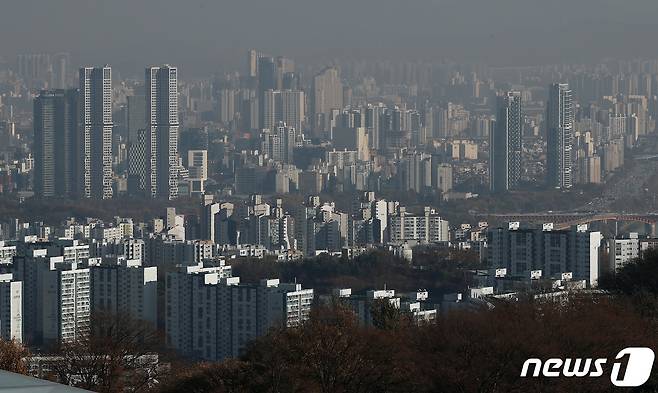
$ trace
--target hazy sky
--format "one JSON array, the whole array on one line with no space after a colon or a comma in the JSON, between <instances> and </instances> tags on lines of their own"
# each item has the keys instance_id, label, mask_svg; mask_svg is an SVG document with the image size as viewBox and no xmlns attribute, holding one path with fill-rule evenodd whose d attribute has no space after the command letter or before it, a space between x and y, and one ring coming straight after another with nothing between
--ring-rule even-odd
<instances>
[{"instance_id":1,"label":"hazy sky","mask_svg":"<svg viewBox=\"0 0 658 393\"><path fill-rule=\"evenodd\" d=\"M395 59L405 56L427 59L443 59L504 65L587 61L610 57L658 57L658 0L322 0L0 0L0 54L11 58L14 54L44 51L69 51L80 61L92 63L109 63L130 73L140 71L145 64L166 62L180 66L183 73L197 74L214 70L223 64L242 65L245 48L254 47L276 54L288 55L301 60L354 55Z\"/></svg>"}]
</instances>

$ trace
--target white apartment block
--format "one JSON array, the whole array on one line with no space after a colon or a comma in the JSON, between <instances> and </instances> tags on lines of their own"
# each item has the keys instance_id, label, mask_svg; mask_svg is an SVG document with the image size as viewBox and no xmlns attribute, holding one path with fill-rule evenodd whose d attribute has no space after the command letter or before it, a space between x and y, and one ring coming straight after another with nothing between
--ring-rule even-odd
<instances>
[{"instance_id":1,"label":"white apartment block","mask_svg":"<svg viewBox=\"0 0 658 393\"><path fill-rule=\"evenodd\" d=\"M82 159L81 166L81 188L80 192L83 197L87 197L107 199L113 197L112 180L112 134L113 130L112 107L112 86L111 67L105 66L103 67L88 67L80 68L79 75L79 101L80 117L79 124L81 136L80 146Z\"/></svg>"},{"instance_id":2,"label":"white apartment block","mask_svg":"<svg viewBox=\"0 0 658 393\"><path fill-rule=\"evenodd\" d=\"M333 291L332 297L344 302L350 306L362 326L373 326L373 305L378 301L386 301L393 307L412 318L415 323L426 323L435 320L437 315L437 310L434 308L426 308L424 302L428 297L427 291L420 291L408 294L396 295L395 290L388 289L372 290L368 290L364 295L352 294L351 288L340 288Z\"/></svg>"},{"instance_id":3,"label":"white apartment block","mask_svg":"<svg viewBox=\"0 0 658 393\"><path fill-rule=\"evenodd\" d=\"M60 342L70 342L82 337L89 332L91 308L90 295L90 272L89 268L79 269L76 264L54 263L49 269L41 271L40 289L38 289L38 299L41 303L40 312L36 325L41 328L42 340L44 344L54 344Z\"/></svg>"},{"instance_id":4,"label":"white apartment block","mask_svg":"<svg viewBox=\"0 0 658 393\"><path fill-rule=\"evenodd\" d=\"M23 282L14 280L12 274L0 274L0 339L5 340L15 340L19 342L23 342Z\"/></svg>"},{"instance_id":5,"label":"white apartment block","mask_svg":"<svg viewBox=\"0 0 658 393\"><path fill-rule=\"evenodd\" d=\"M637 233L631 233L629 238L615 238L609 240L609 259L611 271L617 271L631 261L639 257L640 255L640 241Z\"/></svg>"},{"instance_id":6,"label":"white apartment block","mask_svg":"<svg viewBox=\"0 0 658 393\"><path fill-rule=\"evenodd\" d=\"M166 65L160 67L147 67L145 75L146 97L146 118L147 122L146 145L146 184L148 194L155 198L160 197L174 199L178 197L178 136L179 132L177 68Z\"/></svg>"},{"instance_id":7,"label":"white apartment block","mask_svg":"<svg viewBox=\"0 0 658 393\"><path fill-rule=\"evenodd\" d=\"M157 322L157 267L143 267L139 260L121 260L115 264L102 263L90 265L91 277L91 299L93 312L106 312L112 314L127 315L134 319L147 322L154 326Z\"/></svg>"},{"instance_id":8,"label":"white apartment block","mask_svg":"<svg viewBox=\"0 0 658 393\"><path fill-rule=\"evenodd\" d=\"M17 249L15 245L9 245L5 242L4 241L0 241L0 262L4 260L11 260L12 257L16 255Z\"/></svg>"},{"instance_id":9,"label":"white apartment block","mask_svg":"<svg viewBox=\"0 0 658 393\"><path fill-rule=\"evenodd\" d=\"M208 150L188 150L187 164L187 168L189 172L190 194L195 195L195 194L202 195L205 193L205 184L208 178Z\"/></svg>"},{"instance_id":10,"label":"white apartment block","mask_svg":"<svg viewBox=\"0 0 658 393\"><path fill-rule=\"evenodd\" d=\"M433 243L449 241L449 223L426 207L424 215L413 215L406 212L405 208L401 207L397 215L389 217L388 222L388 226L390 242L395 243L401 243L407 241L415 241L421 243Z\"/></svg>"},{"instance_id":11,"label":"white apartment block","mask_svg":"<svg viewBox=\"0 0 658 393\"><path fill-rule=\"evenodd\" d=\"M166 295L166 329L167 343L182 355L191 358L209 360L218 360L240 356L250 341L265 334L271 328L277 326L290 327L308 319L314 294L312 289L302 289L300 284L282 284L277 280L262 280L260 284L241 284L238 277L230 277L222 272L205 269L188 269L170 273L167 278Z\"/></svg>"},{"instance_id":12,"label":"white apartment block","mask_svg":"<svg viewBox=\"0 0 658 393\"><path fill-rule=\"evenodd\" d=\"M92 231L92 238L99 240L105 240L111 242L118 242L124 238L124 228L120 226L115 227L95 227Z\"/></svg>"},{"instance_id":13,"label":"white apartment block","mask_svg":"<svg viewBox=\"0 0 658 393\"><path fill-rule=\"evenodd\" d=\"M61 254L66 262L77 262L88 259L90 257L89 244L82 244L76 240L74 240L61 245Z\"/></svg>"},{"instance_id":14,"label":"white apartment block","mask_svg":"<svg viewBox=\"0 0 658 393\"><path fill-rule=\"evenodd\" d=\"M73 340L88 332L89 327L90 311L90 269L79 268L77 263L65 260L64 256L47 256L48 249L33 249L27 251L25 255L15 257L13 263L15 279L23 282L23 341L33 345L44 344L48 345Z\"/></svg>"},{"instance_id":15,"label":"white apartment block","mask_svg":"<svg viewBox=\"0 0 658 393\"><path fill-rule=\"evenodd\" d=\"M123 255L126 260L135 260L144 261L145 255L145 245L143 239L128 239L123 242Z\"/></svg>"}]
</instances>

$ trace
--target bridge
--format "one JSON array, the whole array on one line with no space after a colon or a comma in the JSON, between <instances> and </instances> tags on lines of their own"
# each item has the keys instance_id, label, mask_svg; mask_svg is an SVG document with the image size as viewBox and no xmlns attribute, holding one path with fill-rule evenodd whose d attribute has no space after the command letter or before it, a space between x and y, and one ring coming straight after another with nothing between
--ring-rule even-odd
<instances>
[{"instance_id":1,"label":"bridge","mask_svg":"<svg viewBox=\"0 0 658 393\"><path fill-rule=\"evenodd\" d=\"M574 225L587 224L594 222L617 221L636 222L651 226L652 233L656 233L656 228L658 221L658 214L651 213L643 214L637 214L606 212L588 212L584 213L564 212L546 212L548 213L496 214L484 214L483 216L497 221L512 222L516 221L536 224L549 223L553 223L556 230L566 229Z\"/></svg>"}]
</instances>

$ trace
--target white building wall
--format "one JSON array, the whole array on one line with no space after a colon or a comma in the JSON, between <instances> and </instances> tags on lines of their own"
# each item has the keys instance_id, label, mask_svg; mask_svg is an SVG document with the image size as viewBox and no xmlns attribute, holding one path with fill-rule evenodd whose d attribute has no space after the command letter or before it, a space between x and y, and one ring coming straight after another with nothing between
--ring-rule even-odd
<instances>
[{"instance_id":1,"label":"white building wall","mask_svg":"<svg viewBox=\"0 0 658 393\"><path fill-rule=\"evenodd\" d=\"M9 340L13 339L19 342L23 342L23 301L22 297L23 293L23 283L20 281L14 281L11 274L4 274L0 276L0 339Z\"/></svg>"}]
</instances>

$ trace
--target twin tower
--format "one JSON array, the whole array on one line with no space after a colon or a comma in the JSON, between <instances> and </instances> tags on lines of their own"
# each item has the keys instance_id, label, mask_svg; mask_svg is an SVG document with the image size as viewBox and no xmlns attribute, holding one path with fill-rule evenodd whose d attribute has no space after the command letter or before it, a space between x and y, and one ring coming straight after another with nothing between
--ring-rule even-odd
<instances>
[{"instance_id":1,"label":"twin tower","mask_svg":"<svg viewBox=\"0 0 658 393\"><path fill-rule=\"evenodd\" d=\"M42 90L34 102L34 189L37 195L44 198L56 197L110 199L113 195L113 138L112 71L110 66L81 68L79 72L79 89ZM145 98L144 119L137 135L131 135L128 142L131 150L138 153L130 157L132 168L138 169L129 175L136 178L136 183L144 195L156 198L175 199L178 195L178 140L179 128L178 105L178 79L177 68L166 65L159 67L147 67L145 74Z\"/></svg>"}]
</instances>

